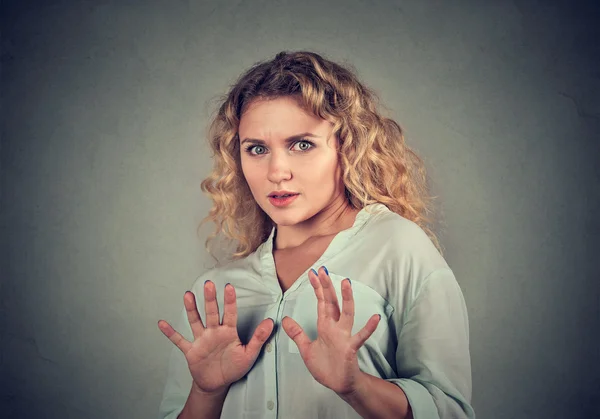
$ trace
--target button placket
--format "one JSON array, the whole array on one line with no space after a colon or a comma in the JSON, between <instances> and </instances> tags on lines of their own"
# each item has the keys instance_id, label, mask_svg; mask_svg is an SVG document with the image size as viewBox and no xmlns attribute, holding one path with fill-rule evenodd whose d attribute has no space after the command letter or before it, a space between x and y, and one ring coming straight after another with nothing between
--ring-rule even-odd
<instances>
[{"instance_id":1,"label":"button placket","mask_svg":"<svg viewBox=\"0 0 600 419\"><path fill-rule=\"evenodd\" d=\"M276 345L279 338L278 334L280 333L282 315L284 302L283 295L279 293L277 304L268 311L267 317L271 317L274 321L276 330L263 347L265 371L265 398L263 402L266 409L263 411L266 418L274 419L277 418L277 410L276 405L278 389L277 376L276 372L277 368Z\"/></svg>"}]
</instances>

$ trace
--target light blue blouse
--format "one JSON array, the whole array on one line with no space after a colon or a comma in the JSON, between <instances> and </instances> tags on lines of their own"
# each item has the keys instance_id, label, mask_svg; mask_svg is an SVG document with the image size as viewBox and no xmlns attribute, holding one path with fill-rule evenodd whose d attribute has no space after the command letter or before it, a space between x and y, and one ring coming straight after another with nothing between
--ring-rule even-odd
<instances>
[{"instance_id":1,"label":"light blue blouse","mask_svg":"<svg viewBox=\"0 0 600 419\"><path fill-rule=\"evenodd\" d=\"M468 319L464 297L451 269L422 229L414 223L389 210L384 204L376 203L363 208L357 215L353 226L337 234L321 257L311 268L327 267L341 303L340 283L345 278L351 278L355 305L354 334L364 326L371 315L378 313L383 316L375 332L358 352L360 370L398 385L406 394L415 419L456 418L475 418L471 404L471 374ZM194 283L191 290L195 295L200 314L204 321L203 283L208 279L215 282L221 317L223 313L223 288L228 281L235 287L237 296L239 336L243 344L248 341L259 322L268 317L275 320L275 329L249 373L231 386L224 403L221 417L254 419L361 418L352 408L332 391L316 382L307 369L294 342L287 336L280 323L284 316L289 316L300 324L311 339L316 339L317 308L314 291L308 280L307 269L284 294L278 283L272 251L275 227L268 238L256 251L245 258L205 272ZM168 375L159 411L159 418L175 419L182 410L189 394L192 380L184 355L174 346L170 354ZM187 340L194 340L184 308L175 327Z\"/></svg>"}]
</instances>

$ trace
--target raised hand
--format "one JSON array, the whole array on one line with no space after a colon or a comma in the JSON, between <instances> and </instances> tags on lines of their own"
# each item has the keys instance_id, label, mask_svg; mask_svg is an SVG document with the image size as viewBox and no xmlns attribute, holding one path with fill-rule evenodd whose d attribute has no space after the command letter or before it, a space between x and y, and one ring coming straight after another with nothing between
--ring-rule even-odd
<instances>
[{"instance_id":1,"label":"raised hand","mask_svg":"<svg viewBox=\"0 0 600 419\"><path fill-rule=\"evenodd\" d=\"M309 280L314 289L318 301L317 306L318 315L317 326L318 337L315 341L311 341L299 324L289 317L285 317L282 322L283 329L296 344L300 354L306 366L316 381L341 395L349 394L356 390L356 386L362 373L358 364L357 351L374 332L380 320L380 316L376 314L371 317L363 328L353 336L351 335L354 319L354 302L350 280L346 279L342 281L341 290L343 301L341 314L337 298L331 279L324 269L320 269L316 276L312 269L309 273Z\"/></svg>"},{"instance_id":2,"label":"raised hand","mask_svg":"<svg viewBox=\"0 0 600 419\"><path fill-rule=\"evenodd\" d=\"M191 291L184 294L184 304L194 338L193 343L187 340L170 326L168 322L160 319L158 326L162 333L182 351L187 361L194 383L200 391L207 393L215 393L226 391L231 384L241 378L250 370L257 358L261 348L272 332L274 325L272 319L265 319L257 326L253 335L247 345L242 345L237 330L237 310L235 288L230 284L225 285L223 321L220 325L219 309L216 299L216 287L212 281L206 281L204 285L204 293L206 317L206 327L203 323L198 312L194 295Z\"/></svg>"}]
</instances>

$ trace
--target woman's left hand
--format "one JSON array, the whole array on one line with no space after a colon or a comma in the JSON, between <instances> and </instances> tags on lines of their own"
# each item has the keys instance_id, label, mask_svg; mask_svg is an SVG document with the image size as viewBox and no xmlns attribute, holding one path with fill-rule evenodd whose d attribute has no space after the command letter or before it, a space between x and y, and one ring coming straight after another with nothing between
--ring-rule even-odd
<instances>
[{"instance_id":1,"label":"woman's left hand","mask_svg":"<svg viewBox=\"0 0 600 419\"><path fill-rule=\"evenodd\" d=\"M372 316L361 330L352 336L352 330L354 319L354 303L350 279L344 279L341 284L342 304L342 311L340 311L333 283L324 269L320 269L315 276L313 269L309 273L309 280L314 289L318 302L317 309L318 313L317 328L318 336L315 341L311 341L297 322L286 316L282 321L283 328L287 334L297 345L299 352L309 371L317 382L329 388L342 396L355 391L362 373L358 364L357 351L374 332L380 320L380 315L376 314Z\"/></svg>"}]
</instances>

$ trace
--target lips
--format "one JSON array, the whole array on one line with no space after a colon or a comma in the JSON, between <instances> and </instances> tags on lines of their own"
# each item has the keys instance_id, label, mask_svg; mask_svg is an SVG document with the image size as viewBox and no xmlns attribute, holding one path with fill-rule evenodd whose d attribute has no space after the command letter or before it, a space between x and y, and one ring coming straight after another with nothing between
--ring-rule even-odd
<instances>
[{"instance_id":1,"label":"lips","mask_svg":"<svg viewBox=\"0 0 600 419\"><path fill-rule=\"evenodd\" d=\"M284 197L269 196L269 200L272 205L279 208L283 208L287 207L293 203L296 199L299 194L291 194L290 196Z\"/></svg>"},{"instance_id":2,"label":"lips","mask_svg":"<svg viewBox=\"0 0 600 419\"><path fill-rule=\"evenodd\" d=\"M280 191L275 191L268 195L270 197L281 198L285 197L298 195L298 193L291 192L291 191L282 190Z\"/></svg>"},{"instance_id":3,"label":"lips","mask_svg":"<svg viewBox=\"0 0 600 419\"><path fill-rule=\"evenodd\" d=\"M294 196L298 194L285 194L283 195L271 195L271 197L279 198L283 198L291 196Z\"/></svg>"}]
</instances>

